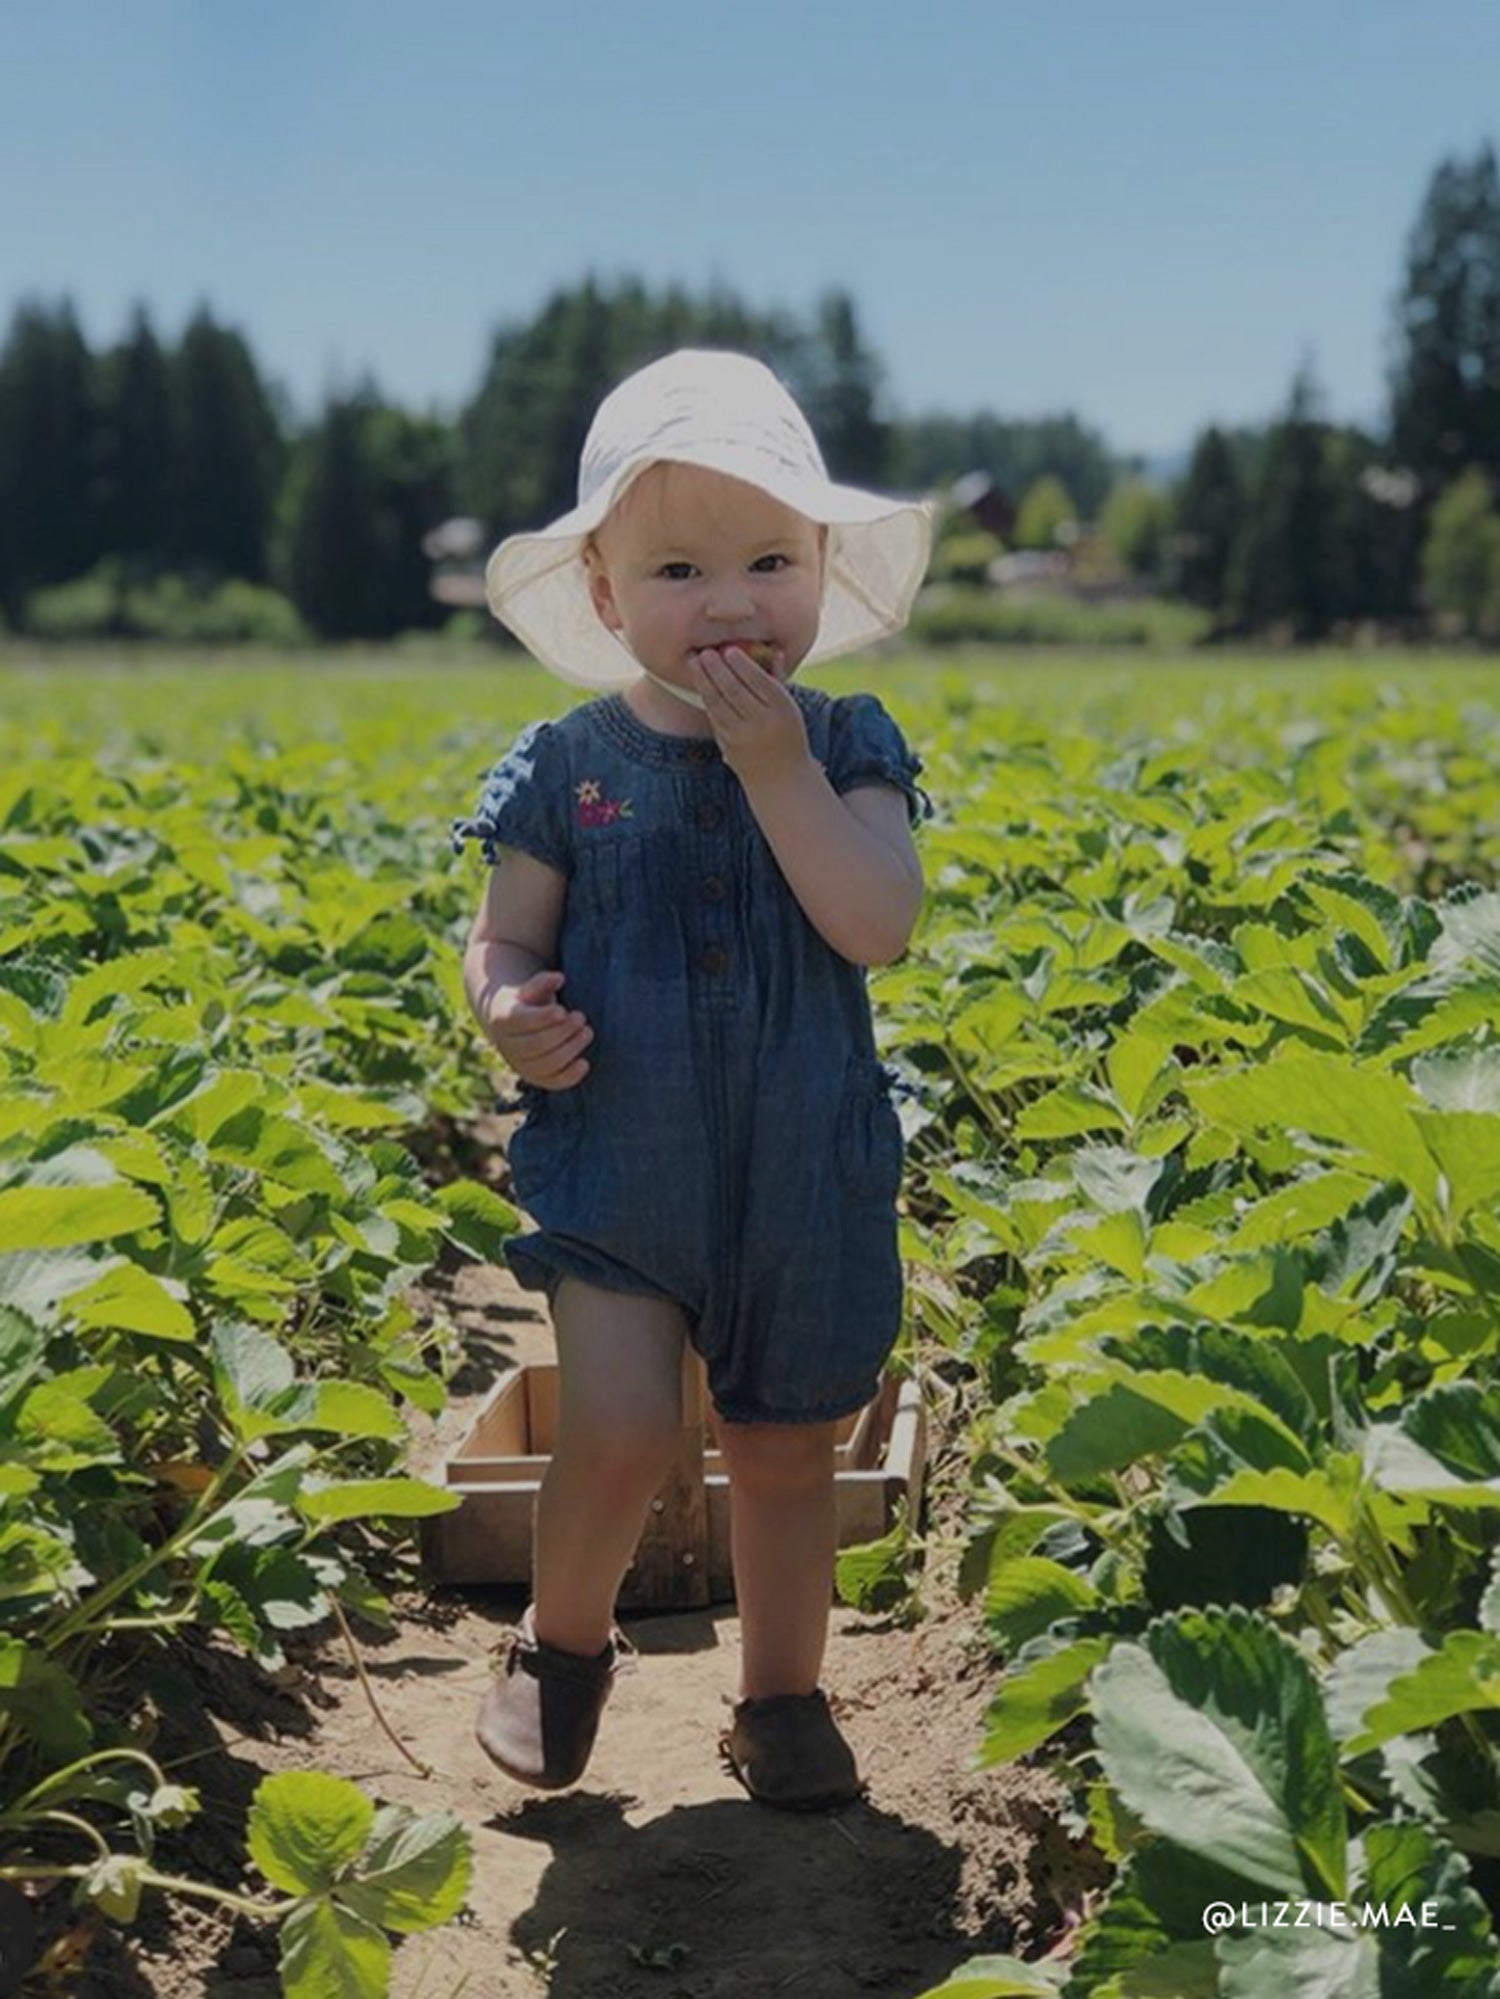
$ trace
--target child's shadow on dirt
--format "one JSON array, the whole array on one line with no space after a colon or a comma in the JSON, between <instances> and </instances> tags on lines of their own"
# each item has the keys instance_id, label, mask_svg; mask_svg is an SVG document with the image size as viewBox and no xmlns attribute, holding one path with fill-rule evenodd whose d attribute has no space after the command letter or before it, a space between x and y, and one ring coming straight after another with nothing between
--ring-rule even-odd
<instances>
[{"instance_id":1,"label":"child's shadow on dirt","mask_svg":"<svg viewBox=\"0 0 1500 1999\"><path fill-rule=\"evenodd\" d=\"M540 1840L554 1852L533 1906L513 1925L512 1939L543 1978L550 1999L764 1999L783 1991L793 1999L916 1999L971 1956L1005 1947L1006 1939L960 1937L953 1922L962 1855L927 1832L863 1802L834 1814L793 1814L734 1799L676 1807L644 1826L628 1824L623 1812L635 1799L577 1792L562 1799L529 1800L496 1820L511 1836Z\"/></svg>"}]
</instances>

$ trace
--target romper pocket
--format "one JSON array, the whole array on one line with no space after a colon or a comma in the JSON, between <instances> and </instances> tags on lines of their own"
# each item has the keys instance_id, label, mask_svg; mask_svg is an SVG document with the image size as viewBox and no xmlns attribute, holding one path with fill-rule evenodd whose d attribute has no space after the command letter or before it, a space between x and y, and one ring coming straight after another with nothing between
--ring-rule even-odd
<instances>
[{"instance_id":1,"label":"romper pocket","mask_svg":"<svg viewBox=\"0 0 1500 1999\"><path fill-rule=\"evenodd\" d=\"M510 1137L507 1157L515 1200L524 1207L547 1190L563 1173L578 1151L584 1128L584 1104L578 1084L561 1090L547 1090L527 1081L520 1081L517 1093L528 1114Z\"/></svg>"},{"instance_id":2,"label":"romper pocket","mask_svg":"<svg viewBox=\"0 0 1500 1999\"><path fill-rule=\"evenodd\" d=\"M575 871L569 893L591 920L601 924L609 924L621 914L623 899L621 855L619 841L596 838L582 845L576 854Z\"/></svg>"},{"instance_id":3,"label":"romper pocket","mask_svg":"<svg viewBox=\"0 0 1500 1999\"><path fill-rule=\"evenodd\" d=\"M601 927L612 925L629 910L639 906L646 891L649 870L646 855L647 835L637 832L621 835L596 834L581 845L575 857L575 870L570 889L591 922Z\"/></svg>"},{"instance_id":4,"label":"romper pocket","mask_svg":"<svg viewBox=\"0 0 1500 1999\"><path fill-rule=\"evenodd\" d=\"M856 1053L849 1056L835 1134L835 1163L843 1186L855 1199L894 1202L899 1191L904 1161L904 1138L900 1117L892 1099L889 1073L877 1057Z\"/></svg>"}]
</instances>

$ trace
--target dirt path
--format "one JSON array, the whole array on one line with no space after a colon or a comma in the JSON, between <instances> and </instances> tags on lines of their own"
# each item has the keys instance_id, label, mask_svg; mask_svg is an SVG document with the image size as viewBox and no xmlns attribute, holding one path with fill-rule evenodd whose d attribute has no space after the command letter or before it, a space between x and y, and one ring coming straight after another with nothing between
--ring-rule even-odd
<instances>
[{"instance_id":1,"label":"dirt path","mask_svg":"<svg viewBox=\"0 0 1500 1999\"><path fill-rule=\"evenodd\" d=\"M641 1663L617 1682L591 1768L579 1789L560 1795L529 1794L492 1769L470 1735L493 1651L524 1606L521 1591L395 1591L396 1634L360 1633L361 1655L395 1734L435 1772L425 1780L380 1732L338 1639L307 1649L279 1686L224 1646L202 1647L189 1687L159 1674L160 1754L197 1757L179 1773L204 1787L205 1811L161 1862L233 1883L246 1802L262 1772L308 1766L351 1778L376 1799L456 1812L474 1836L475 1866L466 1919L401 1943L393 1964L394 1999L668 1999L844 1999L844 1994L913 1999L981 1950L1039 1951L1079 1892L1078 1863L1056 1823L1050 1782L1034 1770L974 1774L968 1768L994 1675L973 1645L973 1616L953 1601L950 1555L923 1582L928 1616L911 1630L836 1608L824 1679L869 1782L869 1799L839 1814L801 1819L753 1805L719 1764L715 1743L737 1681L739 1629L733 1609L623 1620ZM152 1899L127 1942L101 1932L76 1990L87 1999L277 1999L274 1937L241 1919ZM499 1368L552 1353L549 1324L505 1270L470 1268L438 1288L437 1302L460 1329L468 1359L443 1418L416 1436L414 1467L428 1472L457 1440ZM930 1496L938 1523L958 1505L950 1467L947 1491L941 1442Z\"/></svg>"}]
</instances>

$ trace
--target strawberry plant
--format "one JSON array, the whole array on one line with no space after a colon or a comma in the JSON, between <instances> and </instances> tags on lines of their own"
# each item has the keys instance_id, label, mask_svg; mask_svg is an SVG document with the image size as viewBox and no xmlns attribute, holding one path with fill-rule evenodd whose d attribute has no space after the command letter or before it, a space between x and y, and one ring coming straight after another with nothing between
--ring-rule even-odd
<instances>
[{"instance_id":1,"label":"strawberry plant","mask_svg":"<svg viewBox=\"0 0 1500 1999\"><path fill-rule=\"evenodd\" d=\"M872 978L881 1041L905 1081L910 1167L902 1232L912 1326L961 1410L974 1467L963 1580L1001 1668L979 1758L1049 1754L1075 1786L1077 1824L1117 1868L1070 1961L975 1960L943 1995L1493 1996L1500 1676L1500 897L1499 726L1489 674L1426 663L1337 674L1248 660L1129 673L1049 658L1043 671L952 659L941 670L879 663L942 814L921 832L929 905L911 951ZM316 670L6 677L0 819L0 1880L55 1881L126 1923L144 1891L209 1896L279 1925L286 1990L380 1992L393 1936L453 1915L465 1894L466 1841L450 1818L380 1809L319 1772L266 1780L247 1825L249 1858L273 1896L235 1895L160 1865L159 1846L198 1804L106 1711L104 1679L191 1625L275 1667L289 1636L388 1612L369 1559L452 1498L405 1473L405 1409L439 1409L450 1350L408 1301L439 1255L495 1257L518 1218L485 1184L419 1166L432 1123L469 1118L494 1076L465 1012L458 968L479 879L453 863L446 830L517 723L564 704L545 678L319 662ZM1202 1928L1203 1908L1275 1900L1386 1905L1384 1929ZM915 1609L911 1523L843 1566L854 1599ZM832 687L870 685L869 661L832 671Z\"/></svg>"},{"instance_id":2,"label":"strawberry plant","mask_svg":"<svg viewBox=\"0 0 1500 1999\"><path fill-rule=\"evenodd\" d=\"M950 868L924 960L881 976L902 1017L893 1041L928 1079L931 1110L916 1135L926 1210L907 1223L916 1315L974 1375L972 1527L961 1574L1004 1669L977 1756L990 1765L1047 1747L1077 1788L1080 1824L1120 1871L1068 1966L978 1960L941 1990L947 1999L1047 1990L1083 1994L1196 1993L1500 1992L1493 1923L1500 1875L1500 1377L1500 901L1471 842L1472 874L1432 899L1406 885L1346 752L1337 768L1310 738L1288 770L1217 770L1180 747L1118 754L1073 739L997 753L1004 784L979 777L978 826L933 831ZM1393 1928L1291 1935L1238 1918L1220 1937L1204 1935L1209 1904L1243 1910L1265 1898L1388 1904ZM1457 742L1428 763L1488 785ZM1414 1931L1400 1912L1431 1904L1438 1934ZM1446 821L1480 832L1482 817L1444 803Z\"/></svg>"}]
</instances>

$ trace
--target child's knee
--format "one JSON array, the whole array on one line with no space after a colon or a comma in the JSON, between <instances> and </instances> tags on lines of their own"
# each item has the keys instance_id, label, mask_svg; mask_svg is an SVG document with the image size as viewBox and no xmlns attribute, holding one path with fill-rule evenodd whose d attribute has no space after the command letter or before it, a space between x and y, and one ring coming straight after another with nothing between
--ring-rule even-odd
<instances>
[{"instance_id":1,"label":"child's knee","mask_svg":"<svg viewBox=\"0 0 1500 1999\"><path fill-rule=\"evenodd\" d=\"M567 1452L576 1468L599 1487L618 1492L624 1499L644 1486L654 1489L664 1476L680 1442L680 1426L667 1413L623 1415L619 1411L563 1425L558 1448Z\"/></svg>"},{"instance_id":2,"label":"child's knee","mask_svg":"<svg viewBox=\"0 0 1500 1999\"><path fill-rule=\"evenodd\" d=\"M719 1425L720 1442L732 1485L758 1491L783 1491L813 1488L832 1476L835 1428L833 1423L801 1424L737 1424L724 1422Z\"/></svg>"}]
</instances>

